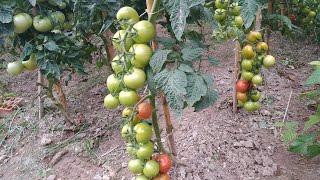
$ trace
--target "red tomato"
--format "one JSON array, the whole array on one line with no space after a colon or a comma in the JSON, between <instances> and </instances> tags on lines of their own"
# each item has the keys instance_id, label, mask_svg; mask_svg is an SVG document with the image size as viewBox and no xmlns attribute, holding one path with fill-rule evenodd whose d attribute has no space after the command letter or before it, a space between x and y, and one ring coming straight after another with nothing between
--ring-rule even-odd
<instances>
[{"instance_id":1,"label":"red tomato","mask_svg":"<svg viewBox=\"0 0 320 180\"><path fill-rule=\"evenodd\" d=\"M152 111L152 107L149 103L145 102L144 102L138 105L138 115L137 113L138 118L143 119L147 119L151 117Z\"/></svg>"},{"instance_id":2,"label":"red tomato","mask_svg":"<svg viewBox=\"0 0 320 180\"><path fill-rule=\"evenodd\" d=\"M249 82L245 80L238 80L237 84L236 85L236 91L239 92L243 93L247 92L247 91L249 87Z\"/></svg>"},{"instance_id":3,"label":"red tomato","mask_svg":"<svg viewBox=\"0 0 320 180\"><path fill-rule=\"evenodd\" d=\"M167 174L161 174L156 177L152 179L154 180L170 180L170 176Z\"/></svg>"},{"instance_id":4,"label":"red tomato","mask_svg":"<svg viewBox=\"0 0 320 180\"><path fill-rule=\"evenodd\" d=\"M159 172L163 174L167 173L170 169L172 166L172 162L170 156L166 154L158 154L154 156L153 159L157 161L159 163L160 167L160 168Z\"/></svg>"}]
</instances>

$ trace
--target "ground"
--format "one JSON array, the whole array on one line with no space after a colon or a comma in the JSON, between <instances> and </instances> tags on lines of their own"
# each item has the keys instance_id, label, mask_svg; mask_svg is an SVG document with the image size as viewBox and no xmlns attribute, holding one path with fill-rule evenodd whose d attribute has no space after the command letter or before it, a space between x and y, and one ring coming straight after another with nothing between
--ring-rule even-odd
<instances>
[{"instance_id":1,"label":"ground","mask_svg":"<svg viewBox=\"0 0 320 180\"><path fill-rule=\"evenodd\" d=\"M259 112L249 113L240 110L235 116L232 112L232 75L234 59L234 45L232 41L210 47L208 54L213 56L220 60L220 65L212 66L207 62L202 63L201 68L214 77L216 87L220 96L218 101L212 106L200 112L195 112L190 108L185 111L182 119L173 118L174 126L174 134L177 151L177 163L170 173L172 179L182 180L247 179L293 179L314 180L320 176L320 157L310 159L288 152L284 143L280 141L280 130L274 127L275 122L282 121L289 99L292 90L292 96L285 121L291 120L298 121L301 125L314 110L307 107L308 102L299 96L305 89L304 82L312 70L307 63L320 57L320 46L306 40L292 41L274 32L270 41L271 53L277 60L276 68L262 71L266 81L261 88L264 95L262 108ZM67 96L72 117L83 124L78 132L66 131L62 115L49 100L45 100L45 116L40 122L37 118L37 103L32 101L36 98L36 83L37 76L35 72L25 73L17 77L9 77L4 70L0 70L0 81L5 83L8 89L24 99L24 103L13 113L1 119L0 174L0 179L132 179L132 175L128 172L127 165L128 157L125 151L125 144L120 135L121 120L119 116L121 110L109 111L103 108L103 99L106 94L105 82L110 70L106 67L97 71L94 65L88 65L89 76L74 75L72 80L68 85L63 87ZM163 128L163 117L161 108L158 109L162 128Z\"/></svg>"}]
</instances>

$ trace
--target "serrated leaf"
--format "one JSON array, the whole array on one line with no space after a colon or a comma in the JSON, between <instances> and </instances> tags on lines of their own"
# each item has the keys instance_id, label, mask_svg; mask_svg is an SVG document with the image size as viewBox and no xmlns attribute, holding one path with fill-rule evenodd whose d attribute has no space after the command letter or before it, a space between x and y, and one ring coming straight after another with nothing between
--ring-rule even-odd
<instances>
[{"instance_id":1,"label":"serrated leaf","mask_svg":"<svg viewBox=\"0 0 320 180\"><path fill-rule=\"evenodd\" d=\"M244 21L244 25L247 30L251 25L252 25L255 20L255 16L260 4L259 3L257 0L243 0L239 1L242 7L241 8L241 16L243 17Z\"/></svg>"},{"instance_id":2,"label":"serrated leaf","mask_svg":"<svg viewBox=\"0 0 320 180\"><path fill-rule=\"evenodd\" d=\"M186 61L191 61L196 59L200 57L201 55L202 57L203 49L201 48L194 48L186 47L181 50L182 54L182 59Z\"/></svg>"},{"instance_id":3,"label":"serrated leaf","mask_svg":"<svg viewBox=\"0 0 320 180\"><path fill-rule=\"evenodd\" d=\"M293 27L295 28L299 28L297 27L296 26L292 24L291 20L286 16L285 16L278 14L270 14L272 15L268 15L270 16L268 17L270 21L278 21L282 23L284 25L290 30L294 29L293 28Z\"/></svg>"},{"instance_id":4,"label":"serrated leaf","mask_svg":"<svg viewBox=\"0 0 320 180\"><path fill-rule=\"evenodd\" d=\"M180 64L180 67L179 65L178 69L187 73L191 73L194 72L193 68L186 64Z\"/></svg>"},{"instance_id":5,"label":"serrated leaf","mask_svg":"<svg viewBox=\"0 0 320 180\"><path fill-rule=\"evenodd\" d=\"M210 56L209 55L208 60L212 65L219 65L220 63L220 61L214 57Z\"/></svg>"},{"instance_id":6,"label":"serrated leaf","mask_svg":"<svg viewBox=\"0 0 320 180\"><path fill-rule=\"evenodd\" d=\"M311 85L320 84L320 69L316 69L309 77L306 82L306 85Z\"/></svg>"},{"instance_id":7,"label":"serrated leaf","mask_svg":"<svg viewBox=\"0 0 320 180\"><path fill-rule=\"evenodd\" d=\"M113 23L113 20L106 20L103 24L98 34L100 34L104 32L110 28Z\"/></svg>"},{"instance_id":8,"label":"serrated leaf","mask_svg":"<svg viewBox=\"0 0 320 180\"><path fill-rule=\"evenodd\" d=\"M186 89L187 91L187 102L188 106L192 106L198 101L202 98L201 97L206 95L208 89L204 80L201 76L194 73L193 74L189 74L187 77L188 81L188 85Z\"/></svg>"},{"instance_id":9,"label":"serrated leaf","mask_svg":"<svg viewBox=\"0 0 320 180\"><path fill-rule=\"evenodd\" d=\"M55 52L59 51L59 46L53 41L48 41L50 42L46 42L44 45L45 48L50 51L57 51Z\"/></svg>"},{"instance_id":10,"label":"serrated leaf","mask_svg":"<svg viewBox=\"0 0 320 180\"><path fill-rule=\"evenodd\" d=\"M20 56L20 61L22 61L26 59L26 57L30 56L35 47L31 44L28 42L27 42L24 47L22 52Z\"/></svg>"},{"instance_id":11,"label":"serrated leaf","mask_svg":"<svg viewBox=\"0 0 320 180\"><path fill-rule=\"evenodd\" d=\"M212 91L208 91L206 95L202 97L200 101L199 101L194 104L195 110L197 112L207 108L208 107L209 107L214 104L217 100L218 98L218 94L216 90L210 90Z\"/></svg>"},{"instance_id":12,"label":"serrated leaf","mask_svg":"<svg viewBox=\"0 0 320 180\"><path fill-rule=\"evenodd\" d=\"M152 94L156 94L156 85L154 81L153 80L154 78L152 70L150 66L147 66L146 71L147 78L148 88L151 92Z\"/></svg>"},{"instance_id":13,"label":"serrated leaf","mask_svg":"<svg viewBox=\"0 0 320 180\"><path fill-rule=\"evenodd\" d=\"M312 127L313 126L319 123L320 121L320 116L316 115L311 115L313 116L310 116L308 121L306 122L305 123L303 131L305 131Z\"/></svg>"},{"instance_id":14,"label":"serrated leaf","mask_svg":"<svg viewBox=\"0 0 320 180\"><path fill-rule=\"evenodd\" d=\"M312 134L302 135L298 136L298 137L289 147L289 151L296 153L299 153L304 155L308 155L308 146L313 145L315 141L316 135L315 133L310 133Z\"/></svg>"},{"instance_id":15,"label":"serrated leaf","mask_svg":"<svg viewBox=\"0 0 320 180\"><path fill-rule=\"evenodd\" d=\"M163 45L166 49L170 49L171 48L177 43L175 39L166 37L158 37L157 40L159 43Z\"/></svg>"},{"instance_id":16,"label":"serrated leaf","mask_svg":"<svg viewBox=\"0 0 320 180\"><path fill-rule=\"evenodd\" d=\"M186 25L186 19L188 16L190 12L190 8L197 5L202 4L206 1L203 0L163 0L163 4L166 10L169 12L170 16L171 25L175 35L178 41L179 40L180 41Z\"/></svg>"},{"instance_id":17,"label":"serrated leaf","mask_svg":"<svg viewBox=\"0 0 320 180\"><path fill-rule=\"evenodd\" d=\"M296 131L292 129L288 129L284 130L282 134L282 138L281 138L283 142L287 144L289 143L296 139L297 135Z\"/></svg>"},{"instance_id":18,"label":"serrated leaf","mask_svg":"<svg viewBox=\"0 0 320 180\"><path fill-rule=\"evenodd\" d=\"M154 76L154 80L158 88L159 88L163 91L166 96L167 101L170 107L174 113L177 117L181 117L183 111L184 105L184 99L186 94L187 78L186 74L182 71L177 69L175 70L169 71L165 69Z\"/></svg>"},{"instance_id":19,"label":"serrated leaf","mask_svg":"<svg viewBox=\"0 0 320 180\"><path fill-rule=\"evenodd\" d=\"M38 0L28 0L30 4L34 7L36 5L36 1Z\"/></svg>"},{"instance_id":20,"label":"serrated leaf","mask_svg":"<svg viewBox=\"0 0 320 180\"><path fill-rule=\"evenodd\" d=\"M204 80L207 85L208 88L210 89L213 85L213 80L212 75L208 74L202 74L202 76Z\"/></svg>"},{"instance_id":21,"label":"serrated leaf","mask_svg":"<svg viewBox=\"0 0 320 180\"><path fill-rule=\"evenodd\" d=\"M310 158L312 158L316 156L320 155L320 144L314 144L307 147L307 156Z\"/></svg>"},{"instance_id":22,"label":"serrated leaf","mask_svg":"<svg viewBox=\"0 0 320 180\"><path fill-rule=\"evenodd\" d=\"M164 64L167 59L168 56L171 51L172 50L157 50L153 55L151 58L150 63L149 63L153 71L154 72L156 73L160 71L162 68Z\"/></svg>"},{"instance_id":23,"label":"serrated leaf","mask_svg":"<svg viewBox=\"0 0 320 180\"><path fill-rule=\"evenodd\" d=\"M0 7L0 22L3 23L8 23L12 22L13 18L12 20L13 10L11 8L7 7Z\"/></svg>"}]
</instances>

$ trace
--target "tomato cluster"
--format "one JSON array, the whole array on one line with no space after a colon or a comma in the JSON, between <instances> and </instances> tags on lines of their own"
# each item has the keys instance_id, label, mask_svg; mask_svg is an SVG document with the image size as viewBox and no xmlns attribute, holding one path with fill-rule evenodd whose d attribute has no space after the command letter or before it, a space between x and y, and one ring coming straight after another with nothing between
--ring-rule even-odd
<instances>
[{"instance_id":1,"label":"tomato cluster","mask_svg":"<svg viewBox=\"0 0 320 180\"><path fill-rule=\"evenodd\" d=\"M13 16L13 24L14 32L18 35L22 34L32 28L39 33L43 33L55 30L70 29L70 22L67 22L64 14L60 11L50 11L52 12L45 16L43 15L37 15L33 17L29 14L25 13L18 13ZM28 60L24 61L17 61L8 63L7 67L7 71L10 75L15 76L21 74L25 70L32 71L37 69L37 59L35 54L31 54ZM61 9L64 9L66 6L66 2L62 2L61 4L57 4L53 1L49 0L48 4L52 6L56 6ZM45 3L45 1L36 1L39 3Z\"/></svg>"},{"instance_id":2,"label":"tomato cluster","mask_svg":"<svg viewBox=\"0 0 320 180\"><path fill-rule=\"evenodd\" d=\"M301 2L297 1L293 1L292 4L293 4L292 11L289 15L290 20L294 23L297 24L302 23L302 25L314 25L315 21L316 21L317 11L316 7L315 6L317 5L315 1L314 4L315 4L313 7L309 6L302 1Z\"/></svg>"},{"instance_id":3,"label":"tomato cluster","mask_svg":"<svg viewBox=\"0 0 320 180\"><path fill-rule=\"evenodd\" d=\"M257 86L262 85L263 79L260 73L261 67L269 68L275 65L275 58L272 56L267 54L269 48L267 44L262 41L262 33L255 31L250 31L247 35L241 51L241 78L237 82L236 87L238 104L242 107L242 106L248 111L254 111L260 109L260 103L258 102L262 94L257 90Z\"/></svg>"},{"instance_id":4,"label":"tomato cluster","mask_svg":"<svg viewBox=\"0 0 320 180\"><path fill-rule=\"evenodd\" d=\"M237 2L231 3L230 5L229 0L216 0L215 3L215 8L216 8L213 15L214 19L217 21L219 26L215 30L213 35L216 39L220 39L225 40L230 38L234 38L236 35L238 30L242 28L244 23L243 18L240 16L241 12L241 6L239 6Z\"/></svg>"},{"instance_id":5,"label":"tomato cluster","mask_svg":"<svg viewBox=\"0 0 320 180\"><path fill-rule=\"evenodd\" d=\"M114 72L107 79L107 87L110 93L104 98L104 106L108 109L114 109L121 105L125 107L122 113L122 117L126 120L126 124L122 127L121 134L127 143L127 152L134 158L128 162L128 167L131 172L136 175L136 180L155 179L170 179L168 172L171 166L171 160L169 156L165 154L158 154L154 155L154 144L152 140L153 130L151 125L146 121L141 121L150 119L152 114L153 108L144 98L140 100L140 96L138 94L138 90L145 86L147 77L144 69L149 63L153 52L149 45L150 41L154 38L156 33L154 25L148 21L144 20L139 21L139 16L136 10L130 7L122 7L117 13L116 18L120 25L118 30L113 37L113 45L118 53L110 63Z\"/></svg>"}]
</instances>

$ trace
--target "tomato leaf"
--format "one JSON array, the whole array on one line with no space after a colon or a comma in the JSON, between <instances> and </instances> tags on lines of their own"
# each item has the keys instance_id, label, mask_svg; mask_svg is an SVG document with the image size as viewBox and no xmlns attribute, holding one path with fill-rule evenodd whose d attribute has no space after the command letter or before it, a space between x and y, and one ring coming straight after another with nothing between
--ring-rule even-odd
<instances>
[{"instance_id":1,"label":"tomato leaf","mask_svg":"<svg viewBox=\"0 0 320 180\"><path fill-rule=\"evenodd\" d=\"M154 72L156 73L160 71L162 68L170 52L173 52L170 50L157 50L153 55L150 61L150 63L149 63L153 71Z\"/></svg>"},{"instance_id":2,"label":"tomato leaf","mask_svg":"<svg viewBox=\"0 0 320 180\"><path fill-rule=\"evenodd\" d=\"M208 89L204 80L203 77L195 73L191 74L190 73L187 77L188 81L188 85L186 89L187 91L187 103L190 107L194 105L194 103L195 103L201 99L201 97L206 95Z\"/></svg>"},{"instance_id":3,"label":"tomato leaf","mask_svg":"<svg viewBox=\"0 0 320 180\"><path fill-rule=\"evenodd\" d=\"M36 5L36 1L38 0L28 0L30 4L34 7Z\"/></svg>"},{"instance_id":4,"label":"tomato leaf","mask_svg":"<svg viewBox=\"0 0 320 180\"><path fill-rule=\"evenodd\" d=\"M49 41L45 43L44 46L47 50L52 51L56 51L56 52L60 50L58 45L53 41Z\"/></svg>"},{"instance_id":5,"label":"tomato leaf","mask_svg":"<svg viewBox=\"0 0 320 180\"><path fill-rule=\"evenodd\" d=\"M13 9L9 7L5 6L1 6L0 9L0 22L4 23L8 23L12 22L13 18L12 19L13 15Z\"/></svg>"},{"instance_id":6,"label":"tomato leaf","mask_svg":"<svg viewBox=\"0 0 320 180\"><path fill-rule=\"evenodd\" d=\"M22 61L26 59L26 57L30 56L35 47L31 44L28 42L27 42L24 47L22 52L20 56L20 60Z\"/></svg>"},{"instance_id":7,"label":"tomato leaf","mask_svg":"<svg viewBox=\"0 0 320 180\"><path fill-rule=\"evenodd\" d=\"M203 49L201 48L197 48L185 47L187 48L183 48L181 51L182 55L182 59L186 61L190 61L194 60L198 58L202 55L203 51Z\"/></svg>"},{"instance_id":8,"label":"tomato leaf","mask_svg":"<svg viewBox=\"0 0 320 180\"><path fill-rule=\"evenodd\" d=\"M311 134L301 135L289 146L289 151L296 153L299 153L307 156L311 156L310 155L308 152L308 147L314 145L316 138L316 133L309 133Z\"/></svg>"},{"instance_id":9,"label":"tomato leaf","mask_svg":"<svg viewBox=\"0 0 320 180\"><path fill-rule=\"evenodd\" d=\"M255 20L255 16L258 9L261 4L256 0L240 0L239 2L241 5L242 6L241 11L241 16L242 16L244 20L244 24L245 28L248 28L252 25Z\"/></svg>"},{"instance_id":10,"label":"tomato leaf","mask_svg":"<svg viewBox=\"0 0 320 180\"><path fill-rule=\"evenodd\" d=\"M206 95L202 97L200 101L199 101L194 104L195 110L197 112L207 108L208 107L209 107L216 102L218 98L218 94L216 90L212 90L208 91Z\"/></svg>"},{"instance_id":11,"label":"tomato leaf","mask_svg":"<svg viewBox=\"0 0 320 180\"><path fill-rule=\"evenodd\" d=\"M314 115L310 116L308 121L306 122L305 123L303 131L306 131L313 126L319 123L320 121L320 116L318 115Z\"/></svg>"},{"instance_id":12,"label":"tomato leaf","mask_svg":"<svg viewBox=\"0 0 320 180\"><path fill-rule=\"evenodd\" d=\"M186 24L186 20L190 12L190 8L197 5L202 4L204 4L205 0L164 0L163 3L164 6L167 11L169 12L170 16L171 25L177 40L181 41L181 38L183 34Z\"/></svg>"},{"instance_id":13,"label":"tomato leaf","mask_svg":"<svg viewBox=\"0 0 320 180\"><path fill-rule=\"evenodd\" d=\"M186 64L180 64L178 68L178 69L187 73L190 73L194 72L193 68Z\"/></svg>"},{"instance_id":14,"label":"tomato leaf","mask_svg":"<svg viewBox=\"0 0 320 180\"><path fill-rule=\"evenodd\" d=\"M306 86L307 85L311 86L310 85L320 84L320 69L316 69L309 77L306 82Z\"/></svg>"},{"instance_id":15,"label":"tomato leaf","mask_svg":"<svg viewBox=\"0 0 320 180\"><path fill-rule=\"evenodd\" d=\"M320 154L320 144L318 143L316 144L314 144L307 147L307 156L310 158L312 158Z\"/></svg>"},{"instance_id":16,"label":"tomato leaf","mask_svg":"<svg viewBox=\"0 0 320 180\"><path fill-rule=\"evenodd\" d=\"M219 65L220 63L220 61L214 57L210 56L208 56L208 61L213 65Z\"/></svg>"},{"instance_id":17,"label":"tomato leaf","mask_svg":"<svg viewBox=\"0 0 320 180\"><path fill-rule=\"evenodd\" d=\"M165 69L164 70L160 72L154 76L154 80L157 86L157 88L159 88L163 91L166 96L166 98L170 107L174 113L177 117L181 117L182 115L183 107L184 109L185 96L187 93L186 89L187 85L187 78L186 74L182 71L177 69L173 70L169 70Z\"/></svg>"}]
</instances>

